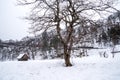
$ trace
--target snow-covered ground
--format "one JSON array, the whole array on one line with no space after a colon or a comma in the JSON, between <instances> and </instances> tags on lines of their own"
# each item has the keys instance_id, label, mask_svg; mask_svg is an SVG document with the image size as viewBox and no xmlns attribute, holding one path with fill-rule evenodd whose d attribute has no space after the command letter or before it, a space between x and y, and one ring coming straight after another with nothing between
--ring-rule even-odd
<instances>
[{"instance_id":1,"label":"snow-covered ground","mask_svg":"<svg viewBox=\"0 0 120 80\"><path fill-rule=\"evenodd\" d=\"M26 61L12 61L0 62L0 80L120 80L120 54L118 54L114 57L116 58L108 57L110 58L102 58L98 55L93 55L88 57L80 58L71 58L71 61L73 65L72 67L65 67L64 64L64 60L59 59L51 60L44 60Z\"/></svg>"}]
</instances>

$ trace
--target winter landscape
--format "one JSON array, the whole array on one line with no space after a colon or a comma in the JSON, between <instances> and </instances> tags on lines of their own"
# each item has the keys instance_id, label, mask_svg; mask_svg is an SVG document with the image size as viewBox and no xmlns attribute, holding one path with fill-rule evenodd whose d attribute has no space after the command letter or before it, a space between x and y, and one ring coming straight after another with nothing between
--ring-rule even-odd
<instances>
[{"instance_id":1,"label":"winter landscape","mask_svg":"<svg viewBox=\"0 0 120 80\"><path fill-rule=\"evenodd\" d=\"M120 23L120 12L118 6L120 6L120 1L118 0L62 0L17 0L16 5L23 7L29 6L28 7L29 14L23 18L30 24L29 31L30 35L22 37L21 39L17 40L13 38L2 39L6 35L2 35L2 31L6 31L8 28L5 30L2 28L7 26L11 27L8 22L11 24L16 24L17 22L10 22L7 17L5 22L3 18L0 19L0 33L0 80L120 80ZM17 24L18 27L25 26L24 24L19 25ZM2 9L1 5L0 7L1 11ZM3 25L4 22L7 25ZM9 14L9 16L14 16ZM14 20L10 19L12 21L16 21ZM16 37L20 37L19 35ZM12 35L15 36L15 34ZM7 12L7 7L6 10ZM1 16L2 12L0 15Z\"/></svg>"}]
</instances>

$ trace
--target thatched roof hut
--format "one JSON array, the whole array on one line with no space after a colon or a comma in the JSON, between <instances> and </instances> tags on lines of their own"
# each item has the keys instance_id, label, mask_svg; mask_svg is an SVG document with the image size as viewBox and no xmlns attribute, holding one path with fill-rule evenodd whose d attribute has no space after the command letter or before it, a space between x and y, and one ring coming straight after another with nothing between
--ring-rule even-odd
<instances>
[{"instance_id":1,"label":"thatched roof hut","mask_svg":"<svg viewBox=\"0 0 120 80\"><path fill-rule=\"evenodd\" d=\"M25 54L21 54L17 57L18 61L27 61L29 58L28 54L24 53Z\"/></svg>"}]
</instances>

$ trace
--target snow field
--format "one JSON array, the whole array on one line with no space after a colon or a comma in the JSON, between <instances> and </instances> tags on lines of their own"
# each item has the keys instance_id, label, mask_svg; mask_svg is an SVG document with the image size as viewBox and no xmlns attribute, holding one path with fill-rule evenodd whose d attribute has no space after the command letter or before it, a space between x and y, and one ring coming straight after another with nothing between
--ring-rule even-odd
<instances>
[{"instance_id":1,"label":"snow field","mask_svg":"<svg viewBox=\"0 0 120 80\"><path fill-rule=\"evenodd\" d=\"M72 67L65 67L64 64L64 60L59 59L51 60L44 60L26 61L12 61L0 62L0 80L120 80L120 55L118 55L114 58L100 58L100 56L96 56L95 55L91 56L82 58L71 58L71 63L72 61L73 65Z\"/></svg>"}]
</instances>

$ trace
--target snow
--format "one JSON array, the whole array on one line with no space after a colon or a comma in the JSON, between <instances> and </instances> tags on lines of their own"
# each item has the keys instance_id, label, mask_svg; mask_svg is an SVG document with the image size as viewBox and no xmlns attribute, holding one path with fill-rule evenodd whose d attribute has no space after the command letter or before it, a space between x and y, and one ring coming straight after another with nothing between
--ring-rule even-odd
<instances>
[{"instance_id":1,"label":"snow","mask_svg":"<svg viewBox=\"0 0 120 80\"><path fill-rule=\"evenodd\" d=\"M20 54L17 58L18 59L22 58L24 54Z\"/></svg>"},{"instance_id":2,"label":"snow","mask_svg":"<svg viewBox=\"0 0 120 80\"><path fill-rule=\"evenodd\" d=\"M18 54L20 55L16 58L19 59L21 58L25 55L29 56L28 55L27 53L21 53L23 54Z\"/></svg>"},{"instance_id":3,"label":"snow","mask_svg":"<svg viewBox=\"0 0 120 80\"><path fill-rule=\"evenodd\" d=\"M71 58L71 61L73 65L72 67L65 67L64 65L64 61L63 59L45 60L37 60L31 61L33 60L25 61L12 61L0 62L0 80L120 80L120 54L118 54L114 57L116 58L108 57L110 58L105 58L95 55L93 55L88 57L80 58Z\"/></svg>"}]
</instances>

